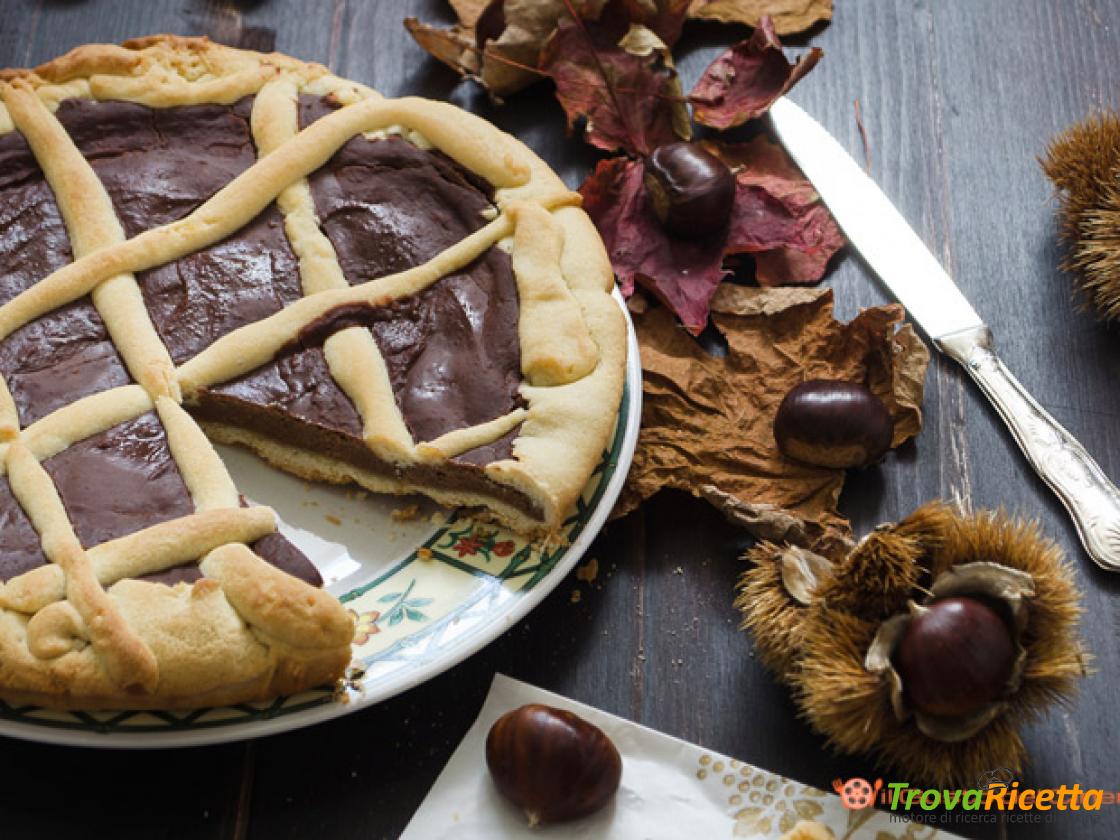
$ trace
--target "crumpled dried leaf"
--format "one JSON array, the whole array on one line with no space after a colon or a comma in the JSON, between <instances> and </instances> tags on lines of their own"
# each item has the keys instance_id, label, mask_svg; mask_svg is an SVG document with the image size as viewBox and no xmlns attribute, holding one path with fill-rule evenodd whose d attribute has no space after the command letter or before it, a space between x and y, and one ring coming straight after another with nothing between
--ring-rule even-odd
<instances>
[{"instance_id":1,"label":"crumpled dried leaf","mask_svg":"<svg viewBox=\"0 0 1120 840\"><path fill-rule=\"evenodd\" d=\"M614 513L621 516L664 487L673 487L706 498L761 539L778 539L803 545L824 554L851 539L850 526L835 508L846 473L792 462L778 452L771 427L778 405L791 387L813 377L865 382L887 405L896 421L896 446L920 430L922 390L929 352L908 324L900 326L904 313L897 304L867 309L846 325L832 319L832 290L795 288L763 289L724 284L712 300L712 318L729 343L727 358L713 358L677 326L668 310L654 306L635 314L643 371L643 412L640 438L628 481Z\"/></svg>"},{"instance_id":2,"label":"crumpled dried leaf","mask_svg":"<svg viewBox=\"0 0 1120 840\"><path fill-rule=\"evenodd\" d=\"M404 22L405 27L421 47L435 58L465 76L478 78L482 62L476 43L473 27L466 27L457 24L450 29L445 29L424 23L413 17L405 17Z\"/></svg>"},{"instance_id":3,"label":"crumpled dried leaf","mask_svg":"<svg viewBox=\"0 0 1120 840\"><path fill-rule=\"evenodd\" d=\"M448 29L432 26L409 17L405 21L406 28L426 51L461 74L477 81L498 98L514 93L539 80L544 74L537 71L541 51L561 20L572 18L568 3L583 19L598 20L608 0L464 0L450 0L460 22ZM670 47L675 43L688 12L688 0L622 0L628 22L644 25Z\"/></svg>"},{"instance_id":4,"label":"crumpled dried leaf","mask_svg":"<svg viewBox=\"0 0 1120 840\"><path fill-rule=\"evenodd\" d=\"M754 254L757 280L764 285L810 283L821 279L830 257L843 245L844 239L816 192L789 160L783 148L761 136L748 144L726 145L704 140L704 147L724 160L735 170L737 187L733 214L726 233L704 240L686 240L669 235L657 219L643 185L643 163L622 158L602 160L581 187L585 207L603 238L624 295L631 295L636 283L648 289L677 314L688 330L698 335L708 323L708 303L726 273L723 265L725 254Z\"/></svg>"},{"instance_id":5,"label":"crumpled dried leaf","mask_svg":"<svg viewBox=\"0 0 1120 840\"><path fill-rule=\"evenodd\" d=\"M803 32L819 22L832 20L832 0L692 0L688 15L690 19L700 19L731 23L740 23L756 27L764 14L773 17L775 31L781 36Z\"/></svg>"},{"instance_id":6,"label":"crumpled dried leaf","mask_svg":"<svg viewBox=\"0 0 1120 840\"><path fill-rule=\"evenodd\" d=\"M786 59L770 18L765 15L750 38L733 45L713 61L698 80L689 97L693 105L693 119L698 123L722 130L737 126L764 115L773 102L789 90L816 65L824 53L815 47L791 65Z\"/></svg>"},{"instance_id":7,"label":"crumpled dried leaf","mask_svg":"<svg viewBox=\"0 0 1120 840\"><path fill-rule=\"evenodd\" d=\"M544 77L536 68L541 48L555 29L559 18L569 13L563 0L494 0L486 4L474 0L460 0L453 5L460 22L449 29L432 26L409 16L404 22L407 29L421 46L434 57L466 77L476 80L496 96L504 96L517 91ZM576 8L600 8L605 0L577 0ZM487 24L480 35L476 28L485 16ZM501 25L497 33L490 32L494 21Z\"/></svg>"},{"instance_id":8,"label":"crumpled dried leaf","mask_svg":"<svg viewBox=\"0 0 1120 840\"><path fill-rule=\"evenodd\" d=\"M583 135L590 144L607 151L623 150L633 155L647 155L659 145L691 137L691 126L686 105L668 47L651 28L632 22L627 0L611 0L596 21L564 17L540 54L540 68L554 78L556 95L567 116L569 131L579 119L587 119Z\"/></svg>"}]
</instances>

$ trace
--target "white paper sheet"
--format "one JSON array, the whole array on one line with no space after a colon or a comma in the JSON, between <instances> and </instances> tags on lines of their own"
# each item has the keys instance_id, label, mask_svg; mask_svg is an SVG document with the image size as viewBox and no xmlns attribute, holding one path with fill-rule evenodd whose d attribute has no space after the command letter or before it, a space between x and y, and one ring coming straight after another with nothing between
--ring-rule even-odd
<instances>
[{"instance_id":1,"label":"white paper sheet","mask_svg":"<svg viewBox=\"0 0 1120 840\"><path fill-rule=\"evenodd\" d=\"M497 674L478 717L402 835L402 840L429 840L453 836L457 840L537 840L554 837L594 840L679 840L683 838L778 838L800 820L815 820L828 826L838 838L877 840L910 836L916 827L922 840L952 840L954 836L927 826L913 826L876 810L848 811L838 797L688 743L505 676ZM572 711L604 730L624 758L621 785L612 805L580 821L530 829L523 814L498 794L485 764L485 739L490 728L500 715L527 703L541 703Z\"/></svg>"}]
</instances>

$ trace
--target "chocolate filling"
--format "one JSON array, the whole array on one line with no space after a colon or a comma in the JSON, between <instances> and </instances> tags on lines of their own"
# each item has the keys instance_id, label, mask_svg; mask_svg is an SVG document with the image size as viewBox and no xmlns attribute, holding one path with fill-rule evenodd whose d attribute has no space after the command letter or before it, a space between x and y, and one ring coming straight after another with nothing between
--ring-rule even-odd
<instances>
[{"instance_id":1,"label":"chocolate filling","mask_svg":"<svg viewBox=\"0 0 1120 840\"><path fill-rule=\"evenodd\" d=\"M329 376L320 346L332 333L353 326L370 327L386 361L394 393L409 430L417 440L431 440L447 432L501 417L521 405L517 291L508 254L494 247L464 270L441 280L419 294L382 307L344 306L307 327L294 346L285 348L274 361L245 376L202 392L193 411L202 419L244 428L285 445L323 454L402 481L484 493L539 518L539 508L523 494L488 480L479 467L511 456L516 433L462 455L443 467L393 465L379 460L363 442L360 416ZM363 283L422 263L481 227L493 190L439 152L421 150L399 138L372 140L356 136L309 179L317 213L350 283ZM329 100L305 96L299 101L303 126L334 109Z\"/></svg>"},{"instance_id":2,"label":"chocolate filling","mask_svg":"<svg viewBox=\"0 0 1120 840\"><path fill-rule=\"evenodd\" d=\"M64 100L57 115L105 186L128 237L183 218L257 160L249 122L253 99L249 96L232 106L206 105L158 109L117 101ZM153 323L177 365L184 362L230 331L269 316L302 296L297 260L286 239L281 215L272 204L254 220L226 240L168 264L136 275Z\"/></svg>"},{"instance_id":3,"label":"chocolate filling","mask_svg":"<svg viewBox=\"0 0 1120 840\"><path fill-rule=\"evenodd\" d=\"M41 549L40 539L23 510L14 497L7 478L0 476L0 582L5 582L12 578L45 564L47 560Z\"/></svg>"},{"instance_id":4,"label":"chocolate filling","mask_svg":"<svg viewBox=\"0 0 1120 840\"><path fill-rule=\"evenodd\" d=\"M449 431L481 423L508 413L521 404L518 389L521 382L517 291L508 254L493 248L461 272L444 278L420 294L367 313L366 319L387 363L394 392L409 430L417 440L431 440ZM422 150L397 136L373 141L358 135L347 142L309 181L317 213L348 281L355 285L422 264L485 225L485 211L492 209L493 188L440 152ZM301 125L306 126L334 108L329 99L303 96L300 101Z\"/></svg>"},{"instance_id":5,"label":"chocolate filling","mask_svg":"<svg viewBox=\"0 0 1120 840\"><path fill-rule=\"evenodd\" d=\"M202 393L198 404L192 407L192 413L201 420L247 429L275 442L336 459L376 474L422 487L431 486L452 491L479 492L510 505L531 517L541 519L542 513L535 501L512 488L492 481L479 468L495 459L495 453L511 445L516 434L512 433L494 443L459 456L453 465L404 465L388 463L377 457L358 435L316 423L292 424L283 412L248 401L233 399L211 389Z\"/></svg>"},{"instance_id":6,"label":"chocolate filling","mask_svg":"<svg viewBox=\"0 0 1120 840\"><path fill-rule=\"evenodd\" d=\"M231 108L216 106L154 110L128 103L65 100L58 115L106 185L128 236L183 217L256 160L248 128L249 99ZM177 362L182 361L232 329L271 314L300 295L298 273L277 212L273 206L235 236L208 250L139 275L148 309ZM46 462L82 543L88 547L194 511L155 414L149 414L77 444ZM93 304L86 297L45 315L0 342L0 366L25 426L80 397L131 382ZM12 131L0 138L0 305L71 260L69 240L52 192L22 135ZM7 580L47 562L37 534L12 494L6 479L0 478L0 580ZM272 534L252 546L266 561L316 586L322 583L315 567L280 534ZM170 584L200 578L197 562L142 577Z\"/></svg>"},{"instance_id":7,"label":"chocolate filling","mask_svg":"<svg viewBox=\"0 0 1120 840\"><path fill-rule=\"evenodd\" d=\"M178 468L172 457L163 428L155 414L151 412L80 441L42 463L53 479L80 542L87 548L132 533L161 522L192 514L194 508Z\"/></svg>"},{"instance_id":8,"label":"chocolate filling","mask_svg":"<svg viewBox=\"0 0 1120 840\"><path fill-rule=\"evenodd\" d=\"M45 276L69 262L71 258L70 243L53 194L21 133L13 131L0 135L0 305L4 304Z\"/></svg>"},{"instance_id":9,"label":"chocolate filling","mask_svg":"<svg viewBox=\"0 0 1120 840\"><path fill-rule=\"evenodd\" d=\"M15 401L21 425L26 426L69 403L88 395L132 381L107 335L103 322L88 297L48 314L18 330L0 341L0 373L5 379ZM69 239L52 192L23 137L17 131L0 135L0 306L43 278L71 260Z\"/></svg>"},{"instance_id":10,"label":"chocolate filling","mask_svg":"<svg viewBox=\"0 0 1120 840\"><path fill-rule=\"evenodd\" d=\"M80 441L44 462L44 467L53 479L81 544L88 548L162 522L194 513L193 502L170 452L165 433L156 415L151 412ZM281 535L273 533L252 546L262 558L283 570L315 585L321 585L321 580L313 565ZM181 581L191 582L202 576L195 562L144 576L140 579L171 584Z\"/></svg>"},{"instance_id":11,"label":"chocolate filling","mask_svg":"<svg viewBox=\"0 0 1120 840\"><path fill-rule=\"evenodd\" d=\"M16 331L0 343L0 371L4 376L17 407L21 425L26 426L82 397L131 383L131 379L97 311L87 297L49 313Z\"/></svg>"}]
</instances>

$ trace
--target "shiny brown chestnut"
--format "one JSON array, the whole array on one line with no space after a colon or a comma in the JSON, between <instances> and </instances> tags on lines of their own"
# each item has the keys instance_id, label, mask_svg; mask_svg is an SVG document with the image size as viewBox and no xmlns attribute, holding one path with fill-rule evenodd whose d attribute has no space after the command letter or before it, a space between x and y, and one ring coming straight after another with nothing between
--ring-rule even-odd
<instances>
[{"instance_id":1,"label":"shiny brown chestnut","mask_svg":"<svg viewBox=\"0 0 1120 840\"><path fill-rule=\"evenodd\" d=\"M489 731L486 743L487 765L499 791L515 805L524 810L530 826L578 819L599 810L613 797L620 783L622 763L618 750L602 730L571 712L539 704L529 704L509 712L498 719Z\"/></svg>"},{"instance_id":2,"label":"shiny brown chestnut","mask_svg":"<svg viewBox=\"0 0 1120 840\"><path fill-rule=\"evenodd\" d=\"M864 466L879 460L889 448L893 437L893 418L883 402L864 385L845 381L819 379L807 381L790 389L780 405L774 421L774 434L779 450L788 458L823 467L840 468Z\"/></svg>"},{"instance_id":3,"label":"shiny brown chestnut","mask_svg":"<svg viewBox=\"0 0 1120 840\"><path fill-rule=\"evenodd\" d=\"M1007 623L996 611L982 600L967 596L940 599L920 608L901 639L894 655L895 669L901 679L906 700L911 707L928 715L944 717L961 717L973 714L1000 697L1005 690L1013 670L1016 657L1015 643Z\"/></svg>"},{"instance_id":4,"label":"shiny brown chestnut","mask_svg":"<svg viewBox=\"0 0 1120 840\"><path fill-rule=\"evenodd\" d=\"M735 178L724 162L698 145L682 141L659 146L645 161L644 182L655 213L667 231L682 238L698 239L721 232L728 224L735 197Z\"/></svg>"}]
</instances>

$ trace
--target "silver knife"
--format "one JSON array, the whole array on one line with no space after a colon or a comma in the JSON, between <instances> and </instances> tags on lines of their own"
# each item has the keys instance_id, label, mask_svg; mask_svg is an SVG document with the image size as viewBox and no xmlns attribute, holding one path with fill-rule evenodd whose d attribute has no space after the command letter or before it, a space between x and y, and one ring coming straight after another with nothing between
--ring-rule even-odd
<instances>
[{"instance_id":1,"label":"silver knife","mask_svg":"<svg viewBox=\"0 0 1120 840\"><path fill-rule=\"evenodd\" d=\"M1048 414L1012 375L994 351L991 332L930 251L870 177L820 124L786 97L772 104L770 115L774 129L788 152L816 189L851 242L940 350L961 364L996 408L1036 472L1053 490L1071 515L1087 552L1098 565L1110 571L1120 571L1120 493L1081 444Z\"/></svg>"}]
</instances>

